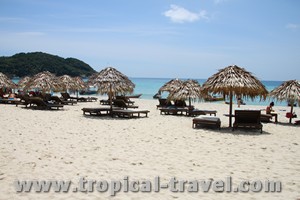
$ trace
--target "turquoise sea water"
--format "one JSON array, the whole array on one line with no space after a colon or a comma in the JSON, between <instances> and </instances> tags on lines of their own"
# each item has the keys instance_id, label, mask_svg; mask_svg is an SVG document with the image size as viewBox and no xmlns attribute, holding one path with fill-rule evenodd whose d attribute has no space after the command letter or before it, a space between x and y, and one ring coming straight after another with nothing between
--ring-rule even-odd
<instances>
[{"instance_id":1,"label":"turquoise sea water","mask_svg":"<svg viewBox=\"0 0 300 200\"><path fill-rule=\"evenodd\" d=\"M160 87L164 85L164 84L172 79L168 78L130 78L135 84L136 85L134 93L137 94L143 94L140 98L147 99L152 99L154 94L156 94ZM259 98L255 98L253 102L251 99L243 99L244 102L248 105L267 105L272 101L274 101L273 99L266 99L266 101L262 101L261 102ZM279 86L284 81L262 81L268 91L270 91L275 88ZM275 104L278 105L286 106L288 104L285 102L277 102L275 101ZM206 80L207 79L197 79L198 82L202 85ZM165 92L161 95L166 96L169 94ZM216 103L225 103L222 101L218 102L213 102Z\"/></svg>"},{"instance_id":2,"label":"turquoise sea water","mask_svg":"<svg viewBox=\"0 0 300 200\"><path fill-rule=\"evenodd\" d=\"M153 99L153 95L155 95L161 86L162 86L167 82L171 80L170 78L136 78L130 77L130 78L136 86L134 92L134 94L141 94L143 95L139 98L146 99ZM259 98L255 98L253 102L251 99L243 99L244 102L248 105L267 105L272 101L274 100L270 99L265 100L267 101L262 101L261 102ZM262 81L268 91L270 91L281 84L283 82L281 81ZM276 102L275 100L275 104L278 105L286 106L288 104L285 102ZM200 84L203 84L206 80L207 79L197 79ZM14 83L18 83L19 79L13 79ZM165 92L161 96L165 97L169 94ZM216 103L225 103L222 101L218 102L213 102Z\"/></svg>"}]
</instances>

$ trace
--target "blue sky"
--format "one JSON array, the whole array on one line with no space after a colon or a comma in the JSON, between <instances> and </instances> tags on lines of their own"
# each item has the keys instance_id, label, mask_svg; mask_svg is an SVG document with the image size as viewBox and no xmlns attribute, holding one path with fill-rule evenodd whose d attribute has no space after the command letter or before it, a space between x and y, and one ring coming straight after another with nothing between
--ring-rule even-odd
<instances>
[{"instance_id":1,"label":"blue sky","mask_svg":"<svg viewBox=\"0 0 300 200\"><path fill-rule=\"evenodd\" d=\"M202 78L207 78L222 68L234 64L245 68L260 79L265 80L279 80L300 79L300 1L294 0L183 0L179 1L161 0L111 0L107 1L99 0L76 1L72 0L0 0L0 56L10 56L20 52L33 52L40 51L64 57L75 57L85 62L98 71L108 66L113 66L130 77Z\"/></svg>"}]
</instances>

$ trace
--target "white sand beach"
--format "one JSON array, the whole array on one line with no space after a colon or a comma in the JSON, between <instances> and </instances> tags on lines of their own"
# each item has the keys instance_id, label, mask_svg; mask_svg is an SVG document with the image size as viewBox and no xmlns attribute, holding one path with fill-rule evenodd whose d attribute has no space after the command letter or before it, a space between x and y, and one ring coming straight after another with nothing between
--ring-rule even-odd
<instances>
[{"instance_id":1,"label":"white sand beach","mask_svg":"<svg viewBox=\"0 0 300 200\"><path fill-rule=\"evenodd\" d=\"M221 130L205 128L192 129L192 117L182 116L161 115L156 108L157 100L134 99L139 107L150 110L147 118L122 119L118 118L84 116L81 110L84 107L100 107L99 102L79 103L73 106L64 106L64 110L54 111L47 111L26 109L21 106L17 107L12 105L0 105L0 160L0 199L126 199L250 199L300 199L300 126L289 125L285 113L289 111L289 107L273 107L279 114L279 123L263 123L263 134L255 130L237 130L233 132L228 128L228 118L224 116L228 111L228 105L220 103L194 103L196 108L218 110L217 116L221 118ZM282 182L282 192L278 193L254 192L243 193L227 192L218 193L212 191L205 193L201 191L193 193L185 192L172 192L167 189L163 189L159 192L144 193L140 192L119 192L112 198L109 192L75 192L59 193L52 191L47 193L25 192L16 193L13 184L14 180L71 180L76 184L81 177L91 180L122 180L127 176L132 180L152 180L159 175L161 181L166 183L173 177L183 180L223 180L230 176L235 187L241 180L276 180ZM264 109L264 106L255 106L245 105L241 108L251 108ZM300 110L297 106L294 111L300 116Z\"/></svg>"}]
</instances>

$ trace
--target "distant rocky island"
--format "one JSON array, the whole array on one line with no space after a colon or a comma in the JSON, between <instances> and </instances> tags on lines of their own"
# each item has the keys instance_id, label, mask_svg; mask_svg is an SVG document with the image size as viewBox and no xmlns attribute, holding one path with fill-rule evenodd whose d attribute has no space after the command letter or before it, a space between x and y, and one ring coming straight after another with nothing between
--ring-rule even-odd
<instances>
[{"instance_id":1,"label":"distant rocky island","mask_svg":"<svg viewBox=\"0 0 300 200\"><path fill-rule=\"evenodd\" d=\"M92 67L82 61L75 58L64 58L46 53L40 52L32 52L30 53L19 53L12 56L5 57L5 56L0 57L0 72L1 72L11 77L18 77L31 76L43 71L48 71L58 76L65 75L86 77L96 72Z\"/></svg>"}]
</instances>

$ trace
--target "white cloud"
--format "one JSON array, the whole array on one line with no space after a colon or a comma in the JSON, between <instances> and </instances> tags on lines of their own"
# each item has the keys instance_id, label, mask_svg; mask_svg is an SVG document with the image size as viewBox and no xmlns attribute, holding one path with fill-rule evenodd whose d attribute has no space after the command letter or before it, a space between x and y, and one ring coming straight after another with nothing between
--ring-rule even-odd
<instances>
[{"instance_id":1,"label":"white cloud","mask_svg":"<svg viewBox=\"0 0 300 200\"><path fill-rule=\"evenodd\" d=\"M298 24L294 24L290 23L286 25L286 28L291 29L296 29L300 28L300 25Z\"/></svg>"},{"instance_id":2,"label":"white cloud","mask_svg":"<svg viewBox=\"0 0 300 200\"><path fill-rule=\"evenodd\" d=\"M200 11L199 13L195 13L188 10L182 7L175 5L171 5L171 9L164 12L164 15L169 18L171 19L171 21L176 23L193 22L202 19L208 19L207 14L208 13L204 10Z\"/></svg>"}]
</instances>

